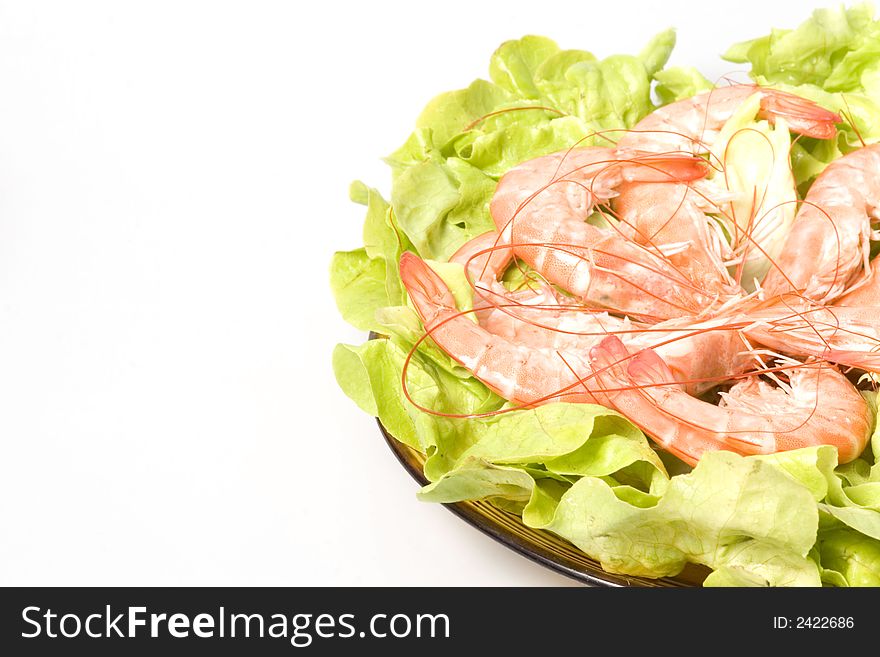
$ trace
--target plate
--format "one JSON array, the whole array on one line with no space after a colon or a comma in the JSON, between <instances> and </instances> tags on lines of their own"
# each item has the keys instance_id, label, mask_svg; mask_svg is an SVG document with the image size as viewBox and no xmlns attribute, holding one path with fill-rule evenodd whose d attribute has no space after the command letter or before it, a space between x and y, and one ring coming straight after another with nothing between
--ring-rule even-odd
<instances>
[{"instance_id":1,"label":"plate","mask_svg":"<svg viewBox=\"0 0 880 657\"><path fill-rule=\"evenodd\" d=\"M607 587L637 586L642 587L690 587L699 586L710 571L706 568L690 564L677 576L658 579L609 573L603 570L599 563L589 557L572 544L549 532L526 527L519 516L502 510L484 501L465 501L443 505L461 519L517 553L545 567L590 586ZM423 473L425 455L398 441L377 421L381 432L390 448L406 471L422 486L428 483Z\"/></svg>"}]
</instances>

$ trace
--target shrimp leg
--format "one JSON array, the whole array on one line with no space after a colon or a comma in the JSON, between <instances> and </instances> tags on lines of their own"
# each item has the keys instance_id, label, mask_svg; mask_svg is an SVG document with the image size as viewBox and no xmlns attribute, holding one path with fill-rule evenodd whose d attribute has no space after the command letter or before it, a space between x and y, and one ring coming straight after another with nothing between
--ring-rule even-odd
<instances>
[{"instance_id":1,"label":"shrimp leg","mask_svg":"<svg viewBox=\"0 0 880 657\"><path fill-rule=\"evenodd\" d=\"M857 458L869 441L872 424L871 414L866 402L853 385L833 366L819 362L794 365L784 371L789 377L790 393L774 387L754 377L735 384L717 406L690 396L675 382L667 365L653 350L645 349L632 355L618 338L610 336L592 350L591 355L595 375L605 391L597 394L601 403L610 405L642 429L662 447L693 466L705 452L721 449L746 454L766 454L817 445L832 445L837 448L841 464Z\"/></svg>"}]
</instances>

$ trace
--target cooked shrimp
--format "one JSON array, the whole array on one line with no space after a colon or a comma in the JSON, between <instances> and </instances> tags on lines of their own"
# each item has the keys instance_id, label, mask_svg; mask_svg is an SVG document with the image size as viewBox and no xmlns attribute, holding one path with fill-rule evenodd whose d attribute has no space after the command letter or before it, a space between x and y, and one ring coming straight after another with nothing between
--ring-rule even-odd
<instances>
[{"instance_id":1,"label":"cooked shrimp","mask_svg":"<svg viewBox=\"0 0 880 657\"><path fill-rule=\"evenodd\" d=\"M647 116L621 138L618 145L622 149L636 149L658 153L685 152L710 155L710 162L725 165L730 134L723 138L725 125L749 101L759 117L775 122L780 118L794 132L817 138L833 138L839 116L797 96L752 85L735 85L721 88L659 108ZM726 269L725 260L732 260L733 251L720 234L717 224L706 216L707 212L722 213L722 203L732 198L721 185L699 185L671 184L665 185L630 183L621 186L614 204L623 232L640 244L649 244L659 248L671 244L684 244L685 248L669 256L670 261L700 287L735 294L738 287ZM734 236L742 241L758 241L781 221L780 214L788 212L792 219L795 211L782 207L772 209L755 224L752 217L740 217L733 211L733 218L747 234ZM771 159L783 157L788 162L788 140L777 148L785 153L775 153L769 142ZM796 199L790 166L781 169L789 179L791 200ZM745 132L743 136L761 145L761 136ZM754 251L754 245L743 244L743 252ZM759 207L762 195L755 189ZM755 203L751 193L748 203Z\"/></svg>"},{"instance_id":2,"label":"cooked shrimp","mask_svg":"<svg viewBox=\"0 0 880 657\"><path fill-rule=\"evenodd\" d=\"M607 312L567 303L549 292L549 285L537 291L527 290L511 292L491 281L487 285L497 286L487 301L475 304L475 314L481 327L490 335L522 348L548 352L585 354L607 335L617 335L634 349L654 348L669 364L677 381L681 382L690 394L698 394L746 370L752 361L748 353L748 343L744 341L736 326L724 319L715 319L698 322L690 318L675 319L650 326L611 315ZM492 235L478 238L485 245ZM566 367L561 357L556 359L559 367Z\"/></svg>"},{"instance_id":3,"label":"cooked shrimp","mask_svg":"<svg viewBox=\"0 0 880 657\"><path fill-rule=\"evenodd\" d=\"M690 394L700 394L713 386L745 371L753 361L747 354L749 346L740 333L737 326L724 319L697 321L692 318L671 319L651 326L611 315L606 312L583 306L561 296L549 285L538 283L535 287L510 292L497 282L513 257L497 232L491 231L466 243L450 259L467 267L479 298L473 303L479 324L492 333L525 346L571 350L588 350L607 335L617 335L631 348L641 349L651 347L667 362L678 381L683 383Z\"/></svg>"},{"instance_id":4,"label":"cooked shrimp","mask_svg":"<svg viewBox=\"0 0 880 657\"><path fill-rule=\"evenodd\" d=\"M586 301L621 313L650 318L663 318L693 314L712 301L713 292L700 291L662 257L625 238L613 229L602 229L585 222L597 203L611 198L619 185L626 181L640 180L657 182L691 180L704 176L706 171L705 161L688 156L669 156L623 157L612 149L592 147L574 149L530 160L507 172L501 179L491 202L490 211L500 233L516 254L550 281Z\"/></svg>"},{"instance_id":5,"label":"cooked shrimp","mask_svg":"<svg viewBox=\"0 0 880 657\"><path fill-rule=\"evenodd\" d=\"M744 372L753 364L749 343L744 340L739 325L724 318L696 322L690 318L671 320L650 327L598 311L563 309L556 309L551 306L533 307L516 305L511 309L492 308L479 322L487 331L521 345L536 348L550 348L579 353L589 349L606 336L615 334L631 349L653 348L668 364L676 381L681 383L689 394L698 395Z\"/></svg>"},{"instance_id":6,"label":"cooked shrimp","mask_svg":"<svg viewBox=\"0 0 880 657\"><path fill-rule=\"evenodd\" d=\"M471 240L461 247L449 260L464 265L475 293L474 314L480 324L491 333L511 339L525 346L553 348L588 348L594 344L596 333L609 324L616 326L620 324L628 325L628 321L612 317L601 311L592 312L571 298L566 299L551 286L540 281L531 281L524 289L512 291L505 288L499 280L513 259L512 249L506 246L498 232L490 231Z\"/></svg>"},{"instance_id":7,"label":"cooked shrimp","mask_svg":"<svg viewBox=\"0 0 880 657\"><path fill-rule=\"evenodd\" d=\"M873 306L844 306L815 304L795 295L787 295L783 297L776 297L755 308L746 309L740 320L746 323L743 332L750 340L781 353L799 357L812 357L880 374L880 319L877 308Z\"/></svg>"},{"instance_id":8,"label":"cooked shrimp","mask_svg":"<svg viewBox=\"0 0 880 657\"><path fill-rule=\"evenodd\" d=\"M751 353L751 345L744 338L741 331L744 322L733 321L724 315L710 320L696 321L690 318L672 319L620 337L629 350L638 351L650 348L662 358L672 372L675 381L682 384L685 392L692 395L698 395L747 371L755 362Z\"/></svg>"},{"instance_id":9,"label":"cooked shrimp","mask_svg":"<svg viewBox=\"0 0 880 657\"><path fill-rule=\"evenodd\" d=\"M506 243L503 237L497 231L489 231L470 240L460 247L450 258L450 262L460 263L465 269L473 286L477 289L483 288L496 292L504 293L498 282L512 261L514 256L513 251Z\"/></svg>"},{"instance_id":10,"label":"cooked shrimp","mask_svg":"<svg viewBox=\"0 0 880 657\"><path fill-rule=\"evenodd\" d=\"M659 250L670 245L681 245L680 249L672 251L667 248L666 259L700 289L717 291L726 296L736 295L739 290L726 268L725 260L731 258L731 251L717 225L706 214L718 209L707 204L704 193L698 193L692 186L684 184L628 183L620 186L613 207L620 224L620 231L636 243Z\"/></svg>"},{"instance_id":11,"label":"cooked shrimp","mask_svg":"<svg viewBox=\"0 0 880 657\"><path fill-rule=\"evenodd\" d=\"M836 301L834 305L839 306L853 306L872 307L880 309L880 256L876 256L872 260L866 277L861 281L851 286L845 294Z\"/></svg>"},{"instance_id":12,"label":"cooked shrimp","mask_svg":"<svg viewBox=\"0 0 880 657\"><path fill-rule=\"evenodd\" d=\"M491 333L457 310L453 295L440 277L417 256L405 251L400 260L401 279L430 337L447 353L486 385L506 399L527 405L539 404L553 401L596 402L585 381L589 380L590 371L587 351L579 352L530 347Z\"/></svg>"},{"instance_id":13,"label":"cooked shrimp","mask_svg":"<svg viewBox=\"0 0 880 657\"><path fill-rule=\"evenodd\" d=\"M634 331L634 324L627 318L620 318L603 311L568 305L563 305L541 293L520 292L510 294L506 300L476 312L477 319L489 332L526 346L570 350L582 350L591 348L600 339L609 333L626 334Z\"/></svg>"},{"instance_id":14,"label":"cooked shrimp","mask_svg":"<svg viewBox=\"0 0 880 657\"><path fill-rule=\"evenodd\" d=\"M621 341L612 335L592 350L592 362L596 377L606 391L597 395L602 403L610 405L640 427L663 448L694 466L706 451L725 450L746 454L766 454L817 445L832 445L837 447L840 463L847 462L858 457L867 444L873 422L867 403L852 384L835 367L819 362L792 365L783 371L789 378L788 390L773 387L753 376L734 385L717 406L689 396L676 384L667 365L654 351L647 349L631 355Z\"/></svg>"},{"instance_id":15,"label":"cooked shrimp","mask_svg":"<svg viewBox=\"0 0 880 657\"><path fill-rule=\"evenodd\" d=\"M747 84L737 84L712 90L662 107L649 114L621 139L618 146L622 148L635 148L657 153L687 152L698 154L710 152L726 122L747 99L758 94L760 105L758 116L773 122L782 117L793 132L818 139L830 139L836 135L836 124L841 121L840 116L796 95L765 87Z\"/></svg>"},{"instance_id":16,"label":"cooked shrimp","mask_svg":"<svg viewBox=\"0 0 880 657\"><path fill-rule=\"evenodd\" d=\"M799 211L781 254L762 283L767 297L795 291L812 300L824 303L832 302L857 280L860 271L866 274L869 267L869 252L872 220L880 219L880 143L855 150L829 164L812 185Z\"/></svg>"}]
</instances>

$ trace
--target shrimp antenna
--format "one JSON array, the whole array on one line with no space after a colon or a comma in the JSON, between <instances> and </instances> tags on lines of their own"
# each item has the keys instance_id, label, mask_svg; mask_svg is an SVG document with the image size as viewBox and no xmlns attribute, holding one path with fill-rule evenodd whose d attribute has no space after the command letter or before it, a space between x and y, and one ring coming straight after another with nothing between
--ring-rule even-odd
<instances>
[{"instance_id":1,"label":"shrimp antenna","mask_svg":"<svg viewBox=\"0 0 880 657\"><path fill-rule=\"evenodd\" d=\"M845 93L841 92L841 98L846 108L846 112L842 111L840 113L855 133L860 142L862 147L868 146L867 145L860 131L857 126L854 115L849 105L849 103Z\"/></svg>"}]
</instances>

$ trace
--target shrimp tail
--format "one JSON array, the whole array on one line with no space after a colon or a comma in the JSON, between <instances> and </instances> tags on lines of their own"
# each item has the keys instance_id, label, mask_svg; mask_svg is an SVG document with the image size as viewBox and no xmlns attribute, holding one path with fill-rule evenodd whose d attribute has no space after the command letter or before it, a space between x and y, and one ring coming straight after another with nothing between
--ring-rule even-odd
<instances>
[{"instance_id":1,"label":"shrimp tail","mask_svg":"<svg viewBox=\"0 0 880 657\"><path fill-rule=\"evenodd\" d=\"M589 353L591 366L599 388L603 390L602 394L594 393L597 397L598 402L612 408L616 408L613 399L616 395L614 391L619 392L625 384L624 364L629 355L628 351L619 338L613 335L605 338L597 345L591 348Z\"/></svg>"},{"instance_id":2,"label":"shrimp tail","mask_svg":"<svg viewBox=\"0 0 880 657\"><path fill-rule=\"evenodd\" d=\"M784 118L792 131L802 135L819 139L832 139L837 133L836 125L842 121L840 115L824 108L811 101L793 94L771 89L764 89L760 104L761 111L760 116L772 122L777 118Z\"/></svg>"},{"instance_id":3,"label":"shrimp tail","mask_svg":"<svg viewBox=\"0 0 880 657\"><path fill-rule=\"evenodd\" d=\"M437 317L445 312L456 312L456 305L454 296L440 276L433 271L423 260L416 255L407 251L401 255L399 267L401 278L412 302L427 326L433 324Z\"/></svg>"},{"instance_id":4,"label":"shrimp tail","mask_svg":"<svg viewBox=\"0 0 880 657\"><path fill-rule=\"evenodd\" d=\"M652 349L648 348L642 349L632 355L620 338L614 335L610 335L602 340L597 346L592 348L590 354L592 363L595 371L610 371L618 374L615 378L624 379L635 387L682 387L676 380L672 371L665 361Z\"/></svg>"},{"instance_id":5,"label":"shrimp tail","mask_svg":"<svg viewBox=\"0 0 880 657\"><path fill-rule=\"evenodd\" d=\"M591 350L591 364L603 393L593 392L600 403L611 406L642 429L659 445L691 465L695 465L704 450L711 448L724 448L718 440L682 441L677 437L680 423L673 413L664 410L662 399L667 396L688 397L680 384L676 384L671 370L662 358L651 349L644 349L631 356L619 337L609 336ZM626 368L621 364L628 361Z\"/></svg>"},{"instance_id":6,"label":"shrimp tail","mask_svg":"<svg viewBox=\"0 0 880 657\"><path fill-rule=\"evenodd\" d=\"M597 345L590 350L590 358L595 372L610 371L616 372L620 370L623 364L629 356L629 352L618 337L612 334L605 338Z\"/></svg>"},{"instance_id":7,"label":"shrimp tail","mask_svg":"<svg viewBox=\"0 0 880 657\"><path fill-rule=\"evenodd\" d=\"M633 355L627 370L631 380L636 384L642 386L665 386L674 385L681 388L680 384L677 384L673 372L664 360L652 349L644 349Z\"/></svg>"}]
</instances>

